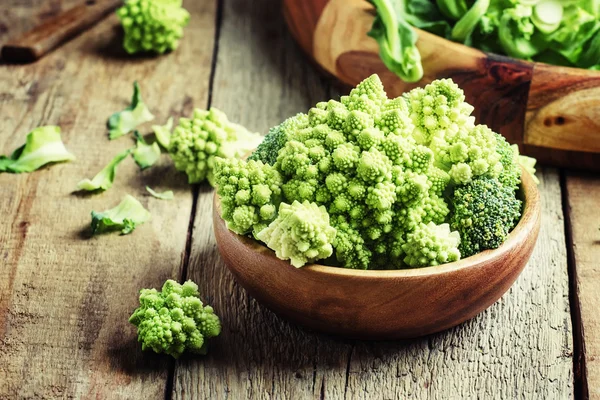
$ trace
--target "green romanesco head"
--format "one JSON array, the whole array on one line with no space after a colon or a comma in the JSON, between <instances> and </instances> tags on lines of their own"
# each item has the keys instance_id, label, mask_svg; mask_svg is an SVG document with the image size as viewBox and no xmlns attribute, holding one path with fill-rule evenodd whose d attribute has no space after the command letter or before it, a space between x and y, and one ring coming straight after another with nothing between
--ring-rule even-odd
<instances>
[{"instance_id":1,"label":"green romanesco head","mask_svg":"<svg viewBox=\"0 0 600 400\"><path fill-rule=\"evenodd\" d=\"M452 228L460 233L461 241L459 248L463 257L467 257L487 249L494 249L500 246L517 223L521 215L522 202L516 198L514 187L504 185L494 178L480 177L465 185L457 186L454 191L451 201L453 208L450 218L450 224Z\"/></svg>"},{"instance_id":2,"label":"green romanesco head","mask_svg":"<svg viewBox=\"0 0 600 400\"><path fill-rule=\"evenodd\" d=\"M448 172L454 184L464 184L479 176L498 177L503 171L502 155L497 152L497 134L483 124L474 126L465 126L455 132L447 132L443 135L436 135L432 138L430 146L435 155L435 163L437 167Z\"/></svg>"},{"instance_id":3,"label":"green romanesco head","mask_svg":"<svg viewBox=\"0 0 600 400\"><path fill-rule=\"evenodd\" d=\"M275 251L278 258L291 261L291 264L297 268L320 259L329 258L333 252L332 244L336 235L336 229L331 226L328 214L324 207L314 203L294 201L291 205L284 203L280 204L277 218L266 228L257 233L256 238L262 241L270 248Z\"/></svg>"},{"instance_id":4,"label":"green romanesco head","mask_svg":"<svg viewBox=\"0 0 600 400\"><path fill-rule=\"evenodd\" d=\"M142 52L153 52L161 54L176 49L183 34L183 28L188 24L190 15L181 5L181 0L127 0L123 6L116 11L125 32L123 45L126 51L131 54Z\"/></svg>"},{"instance_id":5,"label":"green romanesco head","mask_svg":"<svg viewBox=\"0 0 600 400\"><path fill-rule=\"evenodd\" d=\"M401 246L406 254L404 261L409 267L420 267L433 266L455 261L460 259L461 254L458 248L460 241L460 237L458 232L450 230L450 226L446 223L437 225L433 221L426 224L420 223L415 230L407 235L406 243Z\"/></svg>"},{"instance_id":6,"label":"green romanesco head","mask_svg":"<svg viewBox=\"0 0 600 400\"><path fill-rule=\"evenodd\" d=\"M160 292L155 289L141 289L139 299L140 307L135 310L129 321L138 328L138 339L142 344L142 350L151 349L157 353L165 353L177 358L185 351L195 353L206 354L207 340L220 334L221 326L218 316L214 314L213 308L209 306L204 306L199 297L198 286L193 282L189 280L182 285L172 280L167 280Z\"/></svg>"},{"instance_id":7,"label":"green romanesco head","mask_svg":"<svg viewBox=\"0 0 600 400\"><path fill-rule=\"evenodd\" d=\"M472 125L474 119L471 115L473 108L470 104L466 103L464 93L451 79L439 79L421 88L414 89L405 95L410 109L410 116L416 128L414 134L416 140L421 144L428 145L434 136L444 136L458 132L464 126Z\"/></svg>"},{"instance_id":8,"label":"green romanesco head","mask_svg":"<svg viewBox=\"0 0 600 400\"><path fill-rule=\"evenodd\" d=\"M170 139L169 152L175 164L176 169L187 174L189 183L199 183L207 179L214 187L213 171L216 157L227 158L238 158L255 148L262 138L259 134L249 132L240 125L230 122L224 113L214 107L207 111L199 109L194 110L192 118L181 118Z\"/></svg>"},{"instance_id":9,"label":"green romanesco head","mask_svg":"<svg viewBox=\"0 0 600 400\"><path fill-rule=\"evenodd\" d=\"M273 167L260 161L247 161L231 158L216 158L214 173L217 192L221 199L222 217L226 222L229 229L239 234L247 234L251 232L255 235L269 225L277 216L277 210L281 201L282 193L282 179L280 173Z\"/></svg>"}]
</instances>

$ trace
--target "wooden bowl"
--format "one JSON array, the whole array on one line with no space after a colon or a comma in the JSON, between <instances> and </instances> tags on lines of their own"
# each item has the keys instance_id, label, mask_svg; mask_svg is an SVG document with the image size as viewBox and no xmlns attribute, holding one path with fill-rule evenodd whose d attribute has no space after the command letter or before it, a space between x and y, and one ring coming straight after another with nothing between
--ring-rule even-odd
<instances>
[{"instance_id":1,"label":"wooden bowl","mask_svg":"<svg viewBox=\"0 0 600 400\"><path fill-rule=\"evenodd\" d=\"M289 320L319 331L360 339L393 339L418 337L447 329L468 320L494 303L509 289L524 268L533 250L540 227L540 203L537 187L528 173L524 173L520 193L524 202L524 211L520 221L502 246L453 263L428 268L397 270L353 270L320 265L311 265L298 269L276 257L273 251L256 241L229 231L220 215L220 203L215 193L213 212L214 233L221 256L237 281L258 301Z\"/></svg>"},{"instance_id":2,"label":"wooden bowl","mask_svg":"<svg viewBox=\"0 0 600 400\"><path fill-rule=\"evenodd\" d=\"M417 86L422 86L438 78L450 77L464 89L468 102L475 106L475 113L478 123L484 123L503 135L512 143L517 143L523 152L536 158L542 163L600 171L600 72L529 62L482 52L417 29L419 37L417 45L421 53L425 75L421 81L411 84L405 83L387 69L378 56L379 49L375 40L367 36L374 18L374 8L365 0L284 0L284 16L293 35L306 53L310 56L325 70L347 84L354 86L373 73L378 73L391 98Z\"/></svg>"}]
</instances>

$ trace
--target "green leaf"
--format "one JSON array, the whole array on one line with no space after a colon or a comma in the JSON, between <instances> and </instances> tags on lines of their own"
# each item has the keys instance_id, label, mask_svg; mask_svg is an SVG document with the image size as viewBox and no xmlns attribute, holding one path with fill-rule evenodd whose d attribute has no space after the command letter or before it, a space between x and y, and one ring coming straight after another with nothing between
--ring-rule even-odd
<instances>
[{"instance_id":1,"label":"green leaf","mask_svg":"<svg viewBox=\"0 0 600 400\"><path fill-rule=\"evenodd\" d=\"M153 125L152 128L158 142L161 146L167 150L169 149L170 143L171 131L173 127L173 119L174 118L170 117L165 125Z\"/></svg>"},{"instance_id":2,"label":"green leaf","mask_svg":"<svg viewBox=\"0 0 600 400\"><path fill-rule=\"evenodd\" d=\"M14 173L31 172L36 170L48 163L74 160L75 156L67 151L61 139L60 130L59 126L43 126L35 129L27 135L26 144L16 149L9 157L5 156L0 156L0 172L10 172Z\"/></svg>"},{"instance_id":3,"label":"green leaf","mask_svg":"<svg viewBox=\"0 0 600 400\"><path fill-rule=\"evenodd\" d=\"M102 212L91 211L92 219L91 224L92 234L97 234L121 230L121 234L125 235L131 233L136 227L136 226L149 220L151 216L149 212L144 208L140 202L130 195L126 195L123 199L120 204L113 208Z\"/></svg>"},{"instance_id":4,"label":"green leaf","mask_svg":"<svg viewBox=\"0 0 600 400\"><path fill-rule=\"evenodd\" d=\"M109 129L109 138L112 140L120 137L130 132L140 125L146 122L152 121L155 118L141 98L141 94L137 80L134 84L134 93L132 98L131 105L124 110L113 114L108 120L107 124Z\"/></svg>"},{"instance_id":5,"label":"green leaf","mask_svg":"<svg viewBox=\"0 0 600 400\"><path fill-rule=\"evenodd\" d=\"M128 156L132 149L127 149L116 156L110 161L108 165L103 168L92 180L88 179L84 179L78 183L77 188L80 190L92 191L97 190L106 190L110 188L114 182L117 165L121 162Z\"/></svg>"},{"instance_id":6,"label":"green leaf","mask_svg":"<svg viewBox=\"0 0 600 400\"><path fill-rule=\"evenodd\" d=\"M415 82L421 79L423 75L423 69L419 51L416 46L417 34L405 18L405 1L379 0L370 0L371 3L375 5L377 13L371 29L367 34L377 41L380 51L380 57L388 69L406 82Z\"/></svg>"},{"instance_id":7,"label":"green leaf","mask_svg":"<svg viewBox=\"0 0 600 400\"><path fill-rule=\"evenodd\" d=\"M154 197L164 200L172 200L174 197L173 191L169 190L161 193L159 193L150 188L151 187L146 186L146 190Z\"/></svg>"},{"instance_id":8,"label":"green leaf","mask_svg":"<svg viewBox=\"0 0 600 400\"><path fill-rule=\"evenodd\" d=\"M145 139L138 133L140 132L135 131L134 134L137 140L136 147L133 151L133 157L135 161L141 169L145 169L153 165L160 157L161 153L160 148L157 142L150 144L146 143Z\"/></svg>"}]
</instances>

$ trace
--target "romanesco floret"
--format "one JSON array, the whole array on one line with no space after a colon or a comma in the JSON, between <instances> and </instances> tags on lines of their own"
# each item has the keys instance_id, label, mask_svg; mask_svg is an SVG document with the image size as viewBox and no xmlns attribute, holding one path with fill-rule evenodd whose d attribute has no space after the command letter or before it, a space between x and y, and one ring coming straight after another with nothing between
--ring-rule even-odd
<instances>
[{"instance_id":1,"label":"romanesco floret","mask_svg":"<svg viewBox=\"0 0 600 400\"><path fill-rule=\"evenodd\" d=\"M464 93L451 79L439 79L422 88L417 88L405 94L410 108L410 116L416 127L415 137L419 143L427 145L434 136L444 136L449 133L456 133L464 126L472 125L474 119L471 115L473 108L470 104L466 103Z\"/></svg>"},{"instance_id":2,"label":"romanesco floret","mask_svg":"<svg viewBox=\"0 0 600 400\"><path fill-rule=\"evenodd\" d=\"M261 142L262 138L259 134L250 132L240 125L230 122L224 113L214 107L207 111L199 109L194 110L192 119L181 118L170 139L169 152L174 162L176 169L187 174L189 183L200 183L206 179L214 187L213 171L215 158L239 158L256 147Z\"/></svg>"},{"instance_id":3,"label":"romanesco floret","mask_svg":"<svg viewBox=\"0 0 600 400\"><path fill-rule=\"evenodd\" d=\"M291 264L296 267L301 267L305 264L330 257L333 252L332 242L335 238L336 230L330 225L329 216L325 208L314 203L294 201L291 205L281 202L277 217L268 227L257 233L256 238L264 243L275 252L277 257L283 260L291 260Z\"/></svg>"},{"instance_id":4,"label":"romanesco floret","mask_svg":"<svg viewBox=\"0 0 600 400\"><path fill-rule=\"evenodd\" d=\"M177 48L180 40L183 36L183 28L188 24L190 15L182 6L182 0L127 0L123 6L116 11L120 19L125 33L123 45L126 51L131 54L142 52L153 52L161 54Z\"/></svg>"},{"instance_id":5,"label":"romanesco floret","mask_svg":"<svg viewBox=\"0 0 600 400\"><path fill-rule=\"evenodd\" d=\"M433 266L459 260L461 255L458 248L460 241L460 237L458 232L450 230L450 226L446 223L440 225L430 222L427 224L420 223L413 232L408 234L406 243L401 246L406 254L403 262L412 267L418 267Z\"/></svg>"},{"instance_id":6,"label":"romanesco floret","mask_svg":"<svg viewBox=\"0 0 600 400\"><path fill-rule=\"evenodd\" d=\"M494 249L500 246L505 240L509 232L513 229L521 215L522 202L516 198L514 188L510 186L504 186L497 179L481 177L465 185L458 186L454 191L452 198L453 211L450 218L450 224L452 228L460 233L461 241L459 249L465 258L487 249Z\"/></svg>"},{"instance_id":7,"label":"romanesco floret","mask_svg":"<svg viewBox=\"0 0 600 400\"><path fill-rule=\"evenodd\" d=\"M316 207L323 207L329 217L329 223L337 232L332 242L334 255L325 259L325 263L356 269L419 267L454 261L460 258L458 232L450 232L448 225L452 206L449 200L454 188L482 179L497 179L515 201L520 169L510 147L503 138L483 125L476 125L471 114L473 107L466 103L463 92L450 80L438 80L421 89L416 89L399 98L388 99L379 78L374 74L362 82L340 101L332 100L318 103L305 114L299 114L274 127L249 162L237 161L218 171L219 190L223 203L223 218L231 229L241 234L257 233L275 219L278 204L283 201L282 211L289 212L288 204L312 204ZM240 173L250 169L268 171L273 176L268 181L281 190L265 200L273 212L261 216L257 204L251 203L251 189L247 180L242 180L244 187L237 186ZM276 249L294 248L294 241L278 234ZM274 230L283 223L272 224Z\"/></svg>"},{"instance_id":8,"label":"romanesco floret","mask_svg":"<svg viewBox=\"0 0 600 400\"><path fill-rule=\"evenodd\" d=\"M214 173L217 192L221 199L222 217L226 222L229 229L239 234L246 234L251 232L255 235L269 225L277 216L277 210L281 201L281 193L282 179L280 173L273 167L260 161L244 161L232 158L227 159L216 158Z\"/></svg>"},{"instance_id":9,"label":"romanesco floret","mask_svg":"<svg viewBox=\"0 0 600 400\"><path fill-rule=\"evenodd\" d=\"M198 286L190 280L181 285L173 280L166 280L160 292L155 289L141 289L139 299L140 307L135 310L129 320L138 330L138 339L142 344L142 350L151 349L157 353L165 353L177 358L185 351L189 351L193 353L206 354L207 348L207 340L220 334L221 328L220 320L210 305L204 306L199 297Z\"/></svg>"},{"instance_id":10,"label":"romanesco floret","mask_svg":"<svg viewBox=\"0 0 600 400\"><path fill-rule=\"evenodd\" d=\"M453 182L457 184L467 183L477 176L484 176L497 177L502 173L503 167L501 156L496 150L496 140L497 134L483 124L474 126L464 126L457 131L448 131L443 135L435 134L431 140L430 148L436 155L436 166L448 172Z\"/></svg>"}]
</instances>

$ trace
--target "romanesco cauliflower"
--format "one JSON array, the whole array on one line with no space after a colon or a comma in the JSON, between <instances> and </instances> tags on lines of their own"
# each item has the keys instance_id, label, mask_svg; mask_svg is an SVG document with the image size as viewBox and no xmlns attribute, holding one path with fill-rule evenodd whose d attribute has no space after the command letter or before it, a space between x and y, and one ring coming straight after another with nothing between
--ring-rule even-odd
<instances>
[{"instance_id":1,"label":"romanesco cauliflower","mask_svg":"<svg viewBox=\"0 0 600 400\"><path fill-rule=\"evenodd\" d=\"M262 198L273 212L281 201L284 212L289 213L289 204L313 204L327 214L329 223L337 232L332 242L333 256L323 261L351 269L420 267L458 260L462 243L457 232L451 232L449 226L453 204L449 202L455 189L484 178L497 181L514 200L520 177L520 171L514 151L502 137L483 125L476 125L471 114L473 107L466 102L462 90L449 79L439 80L394 99L388 99L380 80L374 75L362 82L340 101L332 100L318 103L305 114L298 114L273 129L248 161L228 161L214 171L223 203L223 217L230 229L243 234L252 233L261 240L260 231L277 217L277 213L267 213L264 218L259 211L260 204L252 202L252 184L240 176L242 171L258 170L269 173L270 196ZM278 235L276 248L294 249L305 244L298 237ZM496 209L489 209L492 218ZM453 226L453 230L468 234ZM273 227L283 224L277 220Z\"/></svg>"},{"instance_id":2,"label":"romanesco cauliflower","mask_svg":"<svg viewBox=\"0 0 600 400\"><path fill-rule=\"evenodd\" d=\"M221 199L222 215L229 229L239 234L246 234L252 232L256 235L277 217L277 210L281 201L281 192L282 181L280 173L273 167L260 161L252 161L247 162L233 158L226 159L216 158L214 171L218 188L218 193Z\"/></svg>"},{"instance_id":3,"label":"romanesco cauliflower","mask_svg":"<svg viewBox=\"0 0 600 400\"><path fill-rule=\"evenodd\" d=\"M213 172L215 157L228 158L237 158L254 149L262 141L262 136L248 131L240 125L230 122L224 113L214 107L207 111L199 109L195 110L191 119L181 118L169 141L169 152L177 170L187 173L189 183L199 183L207 179L214 187Z\"/></svg>"},{"instance_id":4,"label":"romanesco cauliflower","mask_svg":"<svg viewBox=\"0 0 600 400\"><path fill-rule=\"evenodd\" d=\"M421 223L414 231L407 235L407 241L402 247L406 255L404 260L406 264L412 267L418 267L433 266L459 260L461 256L458 246L460 242L460 237L457 231L450 231L450 226L446 223L440 225L430 222L426 224Z\"/></svg>"},{"instance_id":5,"label":"romanesco cauliflower","mask_svg":"<svg viewBox=\"0 0 600 400\"><path fill-rule=\"evenodd\" d=\"M190 280L181 285L173 280L166 280L160 292L155 289L141 289L139 299L140 307L135 310L129 320L138 330L138 339L142 344L142 350L151 349L157 353L165 353L177 358L185 351L189 351L193 353L206 354L207 346L207 340L220 334L221 328L220 320L210 305L204 306L199 297L198 286Z\"/></svg>"},{"instance_id":6,"label":"romanesco cauliflower","mask_svg":"<svg viewBox=\"0 0 600 400\"><path fill-rule=\"evenodd\" d=\"M330 257L333 252L332 244L337 231L329 224L329 216L325 208L314 203L294 201L291 205L284 203L280 204L277 218L266 228L257 233L256 237L263 242L270 248L275 251L278 258L285 260L289 259L296 268L318 260Z\"/></svg>"},{"instance_id":7,"label":"romanesco cauliflower","mask_svg":"<svg viewBox=\"0 0 600 400\"><path fill-rule=\"evenodd\" d=\"M142 52L153 52L161 54L177 48L180 40L183 36L183 29L189 22L190 14L182 6L182 0L127 0L123 6L117 10L117 14L120 19L125 33L123 45L126 51L131 54Z\"/></svg>"}]
</instances>

